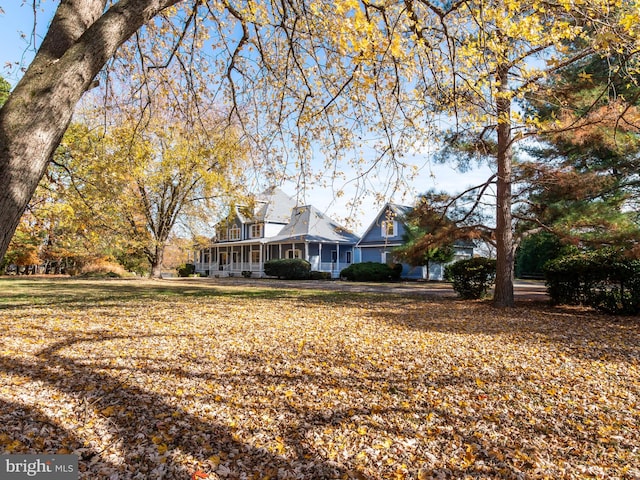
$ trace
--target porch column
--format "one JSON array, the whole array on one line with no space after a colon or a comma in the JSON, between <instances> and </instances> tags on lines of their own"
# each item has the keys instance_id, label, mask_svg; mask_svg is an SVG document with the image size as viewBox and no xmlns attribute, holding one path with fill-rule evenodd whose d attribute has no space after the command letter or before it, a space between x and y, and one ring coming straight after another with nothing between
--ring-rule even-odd
<instances>
[{"instance_id":1,"label":"porch column","mask_svg":"<svg viewBox=\"0 0 640 480\"><path fill-rule=\"evenodd\" d=\"M305 241L305 259L308 263L310 259L309 256L309 245L307 241Z\"/></svg>"},{"instance_id":2,"label":"porch column","mask_svg":"<svg viewBox=\"0 0 640 480\"><path fill-rule=\"evenodd\" d=\"M259 244L259 268L260 278L262 275L262 273L264 269L263 266L263 250L264 246L261 244Z\"/></svg>"},{"instance_id":3,"label":"porch column","mask_svg":"<svg viewBox=\"0 0 640 480\"><path fill-rule=\"evenodd\" d=\"M338 243L336 244L337 252L337 272L339 276L340 270L340 247L339 249L340 244Z\"/></svg>"},{"instance_id":4,"label":"porch column","mask_svg":"<svg viewBox=\"0 0 640 480\"><path fill-rule=\"evenodd\" d=\"M323 271L322 268L322 243L319 243L319 262L318 269L319 271Z\"/></svg>"},{"instance_id":5,"label":"porch column","mask_svg":"<svg viewBox=\"0 0 640 480\"><path fill-rule=\"evenodd\" d=\"M279 250L279 259L282 259L282 244L278 244Z\"/></svg>"}]
</instances>

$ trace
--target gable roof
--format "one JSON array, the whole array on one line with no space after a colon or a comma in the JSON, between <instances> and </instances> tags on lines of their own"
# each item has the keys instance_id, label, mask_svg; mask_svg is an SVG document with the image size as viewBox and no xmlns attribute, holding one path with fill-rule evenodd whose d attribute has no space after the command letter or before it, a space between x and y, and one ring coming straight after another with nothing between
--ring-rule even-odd
<instances>
[{"instance_id":1,"label":"gable roof","mask_svg":"<svg viewBox=\"0 0 640 480\"><path fill-rule=\"evenodd\" d=\"M284 223L288 223L292 210L297 207L297 203L294 198L289 196L277 187L271 187L256 197L256 203L254 211L254 215L252 221L257 222Z\"/></svg>"},{"instance_id":2,"label":"gable roof","mask_svg":"<svg viewBox=\"0 0 640 480\"><path fill-rule=\"evenodd\" d=\"M413 211L413 207L404 205L395 204L389 203L388 206L393 210L397 217L403 217L405 216L412 211Z\"/></svg>"},{"instance_id":3,"label":"gable roof","mask_svg":"<svg viewBox=\"0 0 640 480\"><path fill-rule=\"evenodd\" d=\"M260 223L269 223L284 224L288 223L291 211L298 205L294 198L289 196L276 187L271 187L255 196L252 209L245 205L236 205L226 219L222 220L222 224L231 222L237 219L243 224Z\"/></svg>"},{"instance_id":4,"label":"gable roof","mask_svg":"<svg viewBox=\"0 0 640 480\"><path fill-rule=\"evenodd\" d=\"M413 207L391 203L386 203L376 216L372 223L370 225L365 231L357 245L374 244L384 243L386 245L396 244L401 240L391 240L388 238L380 238L380 235L376 233L380 228L383 221L387 220L387 212L390 211L393 218L400 221L400 223L404 224L404 217L413 210Z\"/></svg>"},{"instance_id":5,"label":"gable roof","mask_svg":"<svg viewBox=\"0 0 640 480\"><path fill-rule=\"evenodd\" d=\"M307 241L331 243L341 243L354 244L358 242L359 237L325 215L316 208L312 206L300 206L291 210L289 222L281 230L275 237L271 237L267 239L270 242L306 240Z\"/></svg>"}]
</instances>

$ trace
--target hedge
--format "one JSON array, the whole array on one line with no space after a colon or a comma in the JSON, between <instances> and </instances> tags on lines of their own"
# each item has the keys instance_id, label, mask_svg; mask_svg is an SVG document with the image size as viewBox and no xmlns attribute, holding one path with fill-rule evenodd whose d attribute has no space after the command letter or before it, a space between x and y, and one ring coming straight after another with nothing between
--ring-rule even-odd
<instances>
[{"instance_id":1,"label":"hedge","mask_svg":"<svg viewBox=\"0 0 640 480\"><path fill-rule=\"evenodd\" d=\"M344 269L340 273L340 277L350 281L371 281L375 282L395 280L399 280L402 272L402 264L396 264L392 267L385 263L367 262L362 263L355 263Z\"/></svg>"},{"instance_id":2,"label":"hedge","mask_svg":"<svg viewBox=\"0 0 640 480\"><path fill-rule=\"evenodd\" d=\"M300 279L309 279L310 275L311 267L310 263L302 259L278 259L265 262L264 267L265 275L277 277L280 279L287 279L291 280Z\"/></svg>"},{"instance_id":3,"label":"hedge","mask_svg":"<svg viewBox=\"0 0 640 480\"><path fill-rule=\"evenodd\" d=\"M453 289L457 292L460 297L464 299L478 299L486 296L490 287L494 282L496 271L496 260L480 257L473 258L459 261L445 267L444 277L452 282Z\"/></svg>"},{"instance_id":4,"label":"hedge","mask_svg":"<svg viewBox=\"0 0 640 480\"><path fill-rule=\"evenodd\" d=\"M601 251L581 253L559 258L548 262L544 268L546 280L547 290L553 304L586 305L611 314L627 314L634 315L640 313L640 260L626 258L622 252L616 250L606 249Z\"/></svg>"}]
</instances>

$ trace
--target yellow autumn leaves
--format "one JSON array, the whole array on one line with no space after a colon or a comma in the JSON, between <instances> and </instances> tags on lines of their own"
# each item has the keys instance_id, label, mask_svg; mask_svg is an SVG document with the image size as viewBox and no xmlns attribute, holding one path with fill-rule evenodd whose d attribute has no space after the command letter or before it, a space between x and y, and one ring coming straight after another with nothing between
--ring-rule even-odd
<instances>
[{"instance_id":1,"label":"yellow autumn leaves","mask_svg":"<svg viewBox=\"0 0 640 480\"><path fill-rule=\"evenodd\" d=\"M0 451L7 453L74 453L80 456L80 478L189 478L197 472L205 478L337 479L525 478L632 478L639 475L637 424L640 413L640 336L636 319L611 319L580 310L551 309L539 306L498 312L484 304L447 299L271 289L269 281L256 288L194 282L0 280L3 297L0 312Z\"/></svg>"}]
</instances>

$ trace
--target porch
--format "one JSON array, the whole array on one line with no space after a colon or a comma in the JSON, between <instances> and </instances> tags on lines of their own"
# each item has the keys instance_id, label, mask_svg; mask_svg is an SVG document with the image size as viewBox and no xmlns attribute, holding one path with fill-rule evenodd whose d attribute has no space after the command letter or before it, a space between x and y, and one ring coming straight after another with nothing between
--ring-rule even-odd
<instances>
[{"instance_id":1,"label":"porch","mask_svg":"<svg viewBox=\"0 0 640 480\"><path fill-rule=\"evenodd\" d=\"M353 258L353 246L335 243L301 242L261 243L230 242L215 245L197 252L195 262L195 271L202 275L212 277L239 277L245 272L249 272L251 277L265 277L264 270L264 263L270 260L281 259L303 258L311 264L311 271L329 272L332 278L338 278L341 270L351 265ZM249 277L249 273L244 274Z\"/></svg>"},{"instance_id":2,"label":"porch","mask_svg":"<svg viewBox=\"0 0 640 480\"><path fill-rule=\"evenodd\" d=\"M250 272L250 276L256 278L261 278L266 276L264 273L264 264L246 263L231 263L227 264L213 263L195 263L196 272L209 277L238 277L243 276L243 272ZM331 273L332 278L339 278L340 271L349 266L351 263L327 262L322 262L311 265L311 271L327 272Z\"/></svg>"}]
</instances>

